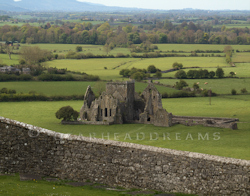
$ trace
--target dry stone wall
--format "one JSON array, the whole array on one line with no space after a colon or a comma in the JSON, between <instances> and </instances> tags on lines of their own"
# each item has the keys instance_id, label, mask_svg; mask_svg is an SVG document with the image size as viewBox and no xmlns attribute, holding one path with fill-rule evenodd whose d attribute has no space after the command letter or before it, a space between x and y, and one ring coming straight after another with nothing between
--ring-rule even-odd
<instances>
[{"instance_id":1,"label":"dry stone wall","mask_svg":"<svg viewBox=\"0 0 250 196\"><path fill-rule=\"evenodd\" d=\"M7 172L12 173L16 172L58 177L64 179L70 179L78 181L84 181L88 180L107 184L112 186L116 185L130 188L153 189L171 192L180 192L204 195L250 195L250 161L222 157L182 151L173 150L128 143L90 138L58 133L30 125L0 117L0 172L3 173Z\"/></svg>"}]
</instances>

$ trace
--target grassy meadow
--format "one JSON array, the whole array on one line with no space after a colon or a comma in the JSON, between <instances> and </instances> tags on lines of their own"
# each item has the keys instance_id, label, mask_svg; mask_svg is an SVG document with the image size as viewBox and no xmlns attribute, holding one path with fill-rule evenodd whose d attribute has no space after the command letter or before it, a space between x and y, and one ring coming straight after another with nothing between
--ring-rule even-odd
<instances>
[{"instance_id":1,"label":"grassy meadow","mask_svg":"<svg viewBox=\"0 0 250 196\"><path fill-rule=\"evenodd\" d=\"M250 95L234 96L212 97L212 105L209 105L209 97L187 98L163 99L163 105L167 110L175 115L202 116L221 117L239 118L238 130L205 127L201 126L192 126L176 125L168 128L164 127L157 127L152 125L136 124L129 124L105 126L91 125L61 125L59 120L55 117L56 111L63 106L71 105L75 110L79 111L82 105L82 101L69 101L47 102L10 102L0 103L0 116L2 116L31 124L59 132L85 136L89 137L95 133L96 137L107 139L122 141L173 149L196 152L235 158L250 160L250 151L249 147L250 137ZM144 133L146 137L142 140L137 140L137 134ZM199 133L204 136L208 133L209 139L204 140L198 137ZM115 132L118 134L118 139L114 137ZM221 138L216 141L216 134ZM192 138L187 138L188 134L191 134ZM180 140L175 139L180 135Z\"/></svg>"},{"instance_id":2,"label":"grassy meadow","mask_svg":"<svg viewBox=\"0 0 250 196\"><path fill-rule=\"evenodd\" d=\"M125 69L130 69L134 67L136 68L145 69L150 65L154 65L158 68L162 70L166 70L171 69L174 62L182 63L184 67L202 67L200 68L215 67L213 68L228 66L225 61L224 57L168 57L166 58L145 58L147 59L139 58L117 58L95 59L91 59L73 60L69 59L61 60L56 60L47 62L47 67L56 67L59 69L63 69L67 68L67 70L84 72L88 74L99 75L101 79L108 80L113 79L123 79L119 74L120 70ZM105 66L108 69L104 69Z\"/></svg>"},{"instance_id":3,"label":"grassy meadow","mask_svg":"<svg viewBox=\"0 0 250 196\"><path fill-rule=\"evenodd\" d=\"M9 66L11 65L15 65L19 64L19 55L11 55L11 59L8 58L10 57L6 54L0 54L0 64L5 64Z\"/></svg>"},{"instance_id":4,"label":"grassy meadow","mask_svg":"<svg viewBox=\"0 0 250 196\"><path fill-rule=\"evenodd\" d=\"M88 85L90 85L97 96L98 93L100 88L104 90L105 90L105 87L106 83L104 82L85 82L80 81L78 82L72 81L52 82L45 82L33 81L31 82L0 82L0 89L4 88L17 90L15 91L18 93L23 93L27 94L31 91L35 91L40 94L43 94L49 96L58 95L62 95L66 96L71 95L84 95ZM176 92L179 90L158 85L156 85L157 88L159 92L164 93L164 92L171 93ZM147 86L147 83L142 83L136 82L135 85L135 91L140 92L138 91L142 92Z\"/></svg>"},{"instance_id":5,"label":"grassy meadow","mask_svg":"<svg viewBox=\"0 0 250 196\"><path fill-rule=\"evenodd\" d=\"M198 50L218 50L223 51L226 45L222 45L204 44L157 44L159 50L166 51L173 51L171 50L180 51L184 51L188 52ZM240 51L245 50L249 50L249 45L231 45L234 50L238 50L237 49Z\"/></svg>"},{"instance_id":6,"label":"grassy meadow","mask_svg":"<svg viewBox=\"0 0 250 196\"><path fill-rule=\"evenodd\" d=\"M243 53L237 53L233 55L232 61L236 63L248 63L246 62L250 63L250 53L249 52L247 53L241 52Z\"/></svg>"},{"instance_id":7,"label":"grassy meadow","mask_svg":"<svg viewBox=\"0 0 250 196\"><path fill-rule=\"evenodd\" d=\"M240 91L242 88L246 88L248 91L249 93L250 89L250 78L243 79L233 78L229 78L227 79L185 79L185 80L189 86L190 87L192 87L194 83L200 82L199 83L199 87L204 89L208 89L211 88L213 92L217 93L218 94L231 94L231 90L234 89L236 90L239 95L242 92ZM162 79L158 81L163 84L174 85L180 79ZM208 82L208 84L204 84L207 82Z\"/></svg>"}]
</instances>

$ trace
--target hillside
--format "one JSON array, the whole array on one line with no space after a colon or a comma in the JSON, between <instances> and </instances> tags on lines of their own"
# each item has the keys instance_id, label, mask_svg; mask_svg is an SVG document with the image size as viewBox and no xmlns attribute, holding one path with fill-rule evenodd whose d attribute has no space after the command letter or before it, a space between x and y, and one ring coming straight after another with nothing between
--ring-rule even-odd
<instances>
[{"instance_id":1,"label":"hillside","mask_svg":"<svg viewBox=\"0 0 250 196\"><path fill-rule=\"evenodd\" d=\"M75 0L42 0L44 1L36 0L25 0L14 2L16 1L10 0L0 0L0 10L5 11L15 11L19 12L28 11L72 11L70 12L77 11L122 11L137 10L137 8L129 8L115 7L111 7L99 4L95 4L86 2L79 2Z\"/></svg>"}]
</instances>

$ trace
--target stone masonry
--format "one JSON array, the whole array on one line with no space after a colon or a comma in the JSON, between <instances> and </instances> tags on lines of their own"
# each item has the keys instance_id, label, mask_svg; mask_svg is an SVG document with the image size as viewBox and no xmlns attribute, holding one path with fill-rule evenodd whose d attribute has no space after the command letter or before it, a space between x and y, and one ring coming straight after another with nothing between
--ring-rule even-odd
<instances>
[{"instance_id":1,"label":"stone masonry","mask_svg":"<svg viewBox=\"0 0 250 196\"><path fill-rule=\"evenodd\" d=\"M228 118L195 117L183 116L173 116L172 113L168 113L162 106L162 97L156 87L150 82L141 95L135 92L134 81L127 81L125 82L111 82L107 83L105 91L96 99L94 93L89 85L87 89L84 98L84 103L80 111L80 122L61 122L64 124L87 124L104 125L117 124L130 123L153 124L156 126L160 126L169 127L175 124L183 124L187 126L197 125L201 125L209 127L215 127L237 129L237 122L240 119Z\"/></svg>"},{"instance_id":2,"label":"stone masonry","mask_svg":"<svg viewBox=\"0 0 250 196\"><path fill-rule=\"evenodd\" d=\"M250 195L250 161L189 152L173 150L135 144L113 141L89 138L67 134L63 134L8 119L0 117L0 173L24 173L45 176L58 177L62 179L69 179L79 181L84 181L89 180L93 182L104 183L111 186L120 186L129 188L152 189L169 192L179 192L196 194L201 195L226 195L245 196Z\"/></svg>"},{"instance_id":3,"label":"stone masonry","mask_svg":"<svg viewBox=\"0 0 250 196\"><path fill-rule=\"evenodd\" d=\"M167 112L162 106L161 95L153 84L149 83L146 89L142 92L141 96L135 92L134 81L128 81L124 82L113 82L107 83L105 91L96 99L94 94L89 85L85 94L84 103L80 111L80 115L81 123L86 124L113 124L134 123L153 124L157 126L163 126L168 127L172 125L172 114Z\"/></svg>"}]
</instances>

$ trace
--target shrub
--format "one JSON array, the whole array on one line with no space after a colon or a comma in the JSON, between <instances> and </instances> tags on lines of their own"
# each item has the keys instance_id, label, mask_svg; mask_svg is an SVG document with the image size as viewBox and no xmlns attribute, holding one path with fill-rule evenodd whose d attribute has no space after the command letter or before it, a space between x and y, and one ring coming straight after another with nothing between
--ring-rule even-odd
<instances>
[{"instance_id":1,"label":"shrub","mask_svg":"<svg viewBox=\"0 0 250 196\"><path fill-rule=\"evenodd\" d=\"M195 84L194 82L193 87L195 90L199 89L199 86L196 82Z\"/></svg>"},{"instance_id":2,"label":"shrub","mask_svg":"<svg viewBox=\"0 0 250 196\"><path fill-rule=\"evenodd\" d=\"M189 85L183 80L178 81L180 82L176 82L175 87L176 89L180 90L185 87Z\"/></svg>"},{"instance_id":3,"label":"shrub","mask_svg":"<svg viewBox=\"0 0 250 196\"><path fill-rule=\"evenodd\" d=\"M169 95L168 98L172 98L187 97L196 97L196 96L194 92L190 92L181 91L177 92L176 92Z\"/></svg>"},{"instance_id":4,"label":"shrub","mask_svg":"<svg viewBox=\"0 0 250 196\"><path fill-rule=\"evenodd\" d=\"M236 95L237 93L238 92L234 89L232 89L231 92L232 95Z\"/></svg>"},{"instance_id":5,"label":"shrub","mask_svg":"<svg viewBox=\"0 0 250 196\"><path fill-rule=\"evenodd\" d=\"M162 98L168 98L168 94L169 93L166 92L162 93Z\"/></svg>"},{"instance_id":6,"label":"shrub","mask_svg":"<svg viewBox=\"0 0 250 196\"><path fill-rule=\"evenodd\" d=\"M76 111L70 106L65 106L61 108L56 112L55 116L56 114L56 118L60 119L64 119L61 121L76 121L79 115L80 114Z\"/></svg>"},{"instance_id":7,"label":"shrub","mask_svg":"<svg viewBox=\"0 0 250 196\"><path fill-rule=\"evenodd\" d=\"M185 71L184 70L180 70L176 72L175 77L179 79L182 79L187 78L187 75Z\"/></svg>"},{"instance_id":8,"label":"shrub","mask_svg":"<svg viewBox=\"0 0 250 196\"><path fill-rule=\"evenodd\" d=\"M247 88L243 88L242 90L241 88L241 93L244 93L242 94L249 92L245 89Z\"/></svg>"}]
</instances>

